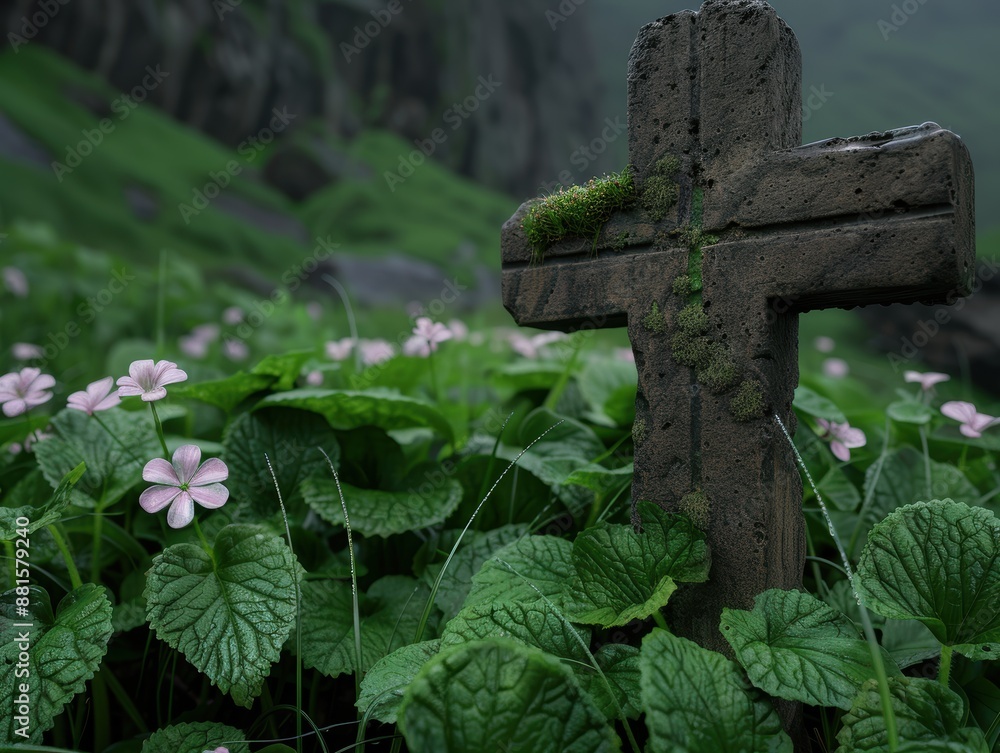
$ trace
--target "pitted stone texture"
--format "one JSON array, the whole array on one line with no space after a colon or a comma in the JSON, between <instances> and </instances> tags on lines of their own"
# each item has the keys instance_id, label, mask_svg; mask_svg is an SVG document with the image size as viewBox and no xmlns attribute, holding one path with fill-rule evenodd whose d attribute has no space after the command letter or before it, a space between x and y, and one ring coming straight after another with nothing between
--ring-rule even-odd
<instances>
[{"instance_id":1,"label":"pitted stone texture","mask_svg":"<svg viewBox=\"0 0 1000 753\"><path fill-rule=\"evenodd\" d=\"M683 495L700 489L713 508L707 532L712 554L710 582L679 591L671 601L670 620L674 630L710 648L730 652L718 629L722 607L751 609L755 595L769 588L799 588L806 550L799 473L773 414L794 430L793 393L798 380L797 313L812 309L896 302L942 302L969 293L974 266L973 174L969 156L959 137L933 124L801 146L801 58L795 36L767 4L758 0L708 0L699 13L682 12L642 28L629 59L629 149L639 185L661 158L673 154L682 163L677 211L657 224L634 208L613 218L597 239L568 239L546 250L543 263L534 264L521 225L528 203L503 227L503 303L520 325L567 330L599 326L628 326L639 375L636 418L646 429L636 446L633 496L676 510ZM767 409L765 417L740 424L729 411L735 388L717 394L701 386L692 370L677 363L669 346L680 310L690 302L671 293L673 279L688 272L690 251L676 237L693 221L696 190L704 191L702 230L719 241L701 250L702 301L714 340L727 344L744 378L760 381ZM655 333L642 325L654 302L664 313L667 333Z\"/></svg>"}]
</instances>

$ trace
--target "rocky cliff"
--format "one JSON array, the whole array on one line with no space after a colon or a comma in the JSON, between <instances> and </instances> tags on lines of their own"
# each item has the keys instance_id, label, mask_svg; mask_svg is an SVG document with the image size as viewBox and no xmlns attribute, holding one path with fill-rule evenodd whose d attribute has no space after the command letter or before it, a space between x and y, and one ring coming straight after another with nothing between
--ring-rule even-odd
<instances>
[{"instance_id":1,"label":"rocky cliff","mask_svg":"<svg viewBox=\"0 0 1000 753\"><path fill-rule=\"evenodd\" d=\"M555 34L546 15L547 5L537 0L484 0L448 4L437 0L241 0L21 0L5 4L5 35L16 52L22 44L42 43L101 75L125 94L142 85L149 67L170 73L147 97L172 116L234 148L267 127L275 107L296 115L299 123L317 117L335 134L349 137L363 127L382 127L434 148L434 157L465 175L520 197L535 194L539 185L553 180L570 152L600 130L600 89L596 63L585 23L563 24ZM480 79L494 84L488 93ZM433 140L436 129L446 138ZM312 190L295 185L291 191Z\"/></svg>"}]
</instances>

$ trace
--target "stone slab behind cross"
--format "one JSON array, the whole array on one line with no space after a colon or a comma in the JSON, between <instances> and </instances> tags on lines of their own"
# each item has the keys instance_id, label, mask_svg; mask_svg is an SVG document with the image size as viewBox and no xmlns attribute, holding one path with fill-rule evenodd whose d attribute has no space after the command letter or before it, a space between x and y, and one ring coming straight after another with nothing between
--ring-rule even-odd
<instances>
[{"instance_id":1,"label":"stone slab behind cross","mask_svg":"<svg viewBox=\"0 0 1000 753\"><path fill-rule=\"evenodd\" d=\"M668 509L692 512L705 524L714 560L709 582L678 594L672 628L710 648L727 649L717 628L722 607L751 608L754 595L766 589L800 587L805 553L800 481L793 457L771 414L793 427L792 397L797 381L797 314L812 309L914 301L939 302L969 293L974 263L973 177L970 157L959 138L934 124L801 146L801 53L793 33L766 3L756 0L707 0L699 13L679 12L642 28L631 52L628 77L629 160L639 189L667 166L679 192L666 217L635 207L613 217L596 238L566 240L549 247L538 262L521 226L533 202L526 203L502 228L503 304L521 325L566 330L597 326L627 326L638 368L633 499L653 500ZM683 291L685 274L701 290Z\"/></svg>"}]
</instances>

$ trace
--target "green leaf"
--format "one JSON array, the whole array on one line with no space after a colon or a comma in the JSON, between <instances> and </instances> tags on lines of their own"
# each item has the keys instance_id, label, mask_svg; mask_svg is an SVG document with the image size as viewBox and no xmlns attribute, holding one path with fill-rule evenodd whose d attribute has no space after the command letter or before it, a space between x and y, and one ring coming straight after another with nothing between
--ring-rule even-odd
<instances>
[{"instance_id":1,"label":"green leaf","mask_svg":"<svg viewBox=\"0 0 1000 753\"><path fill-rule=\"evenodd\" d=\"M637 386L637 373L635 364L617 359L602 359L592 361L585 366L577 378L581 394L590 408L588 415L594 422L610 426L628 427L633 423L635 415L634 409Z\"/></svg>"},{"instance_id":2,"label":"green leaf","mask_svg":"<svg viewBox=\"0 0 1000 753\"><path fill-rule=\"evenodd\" d=\"M195 544L175 544L156 556L148 574L145 592L148 621L158 637L183 654L192 664L238 704L249 708L295 623L297 563L284 541L256 526L230 524L218 534L212 554Z\"/></svg>"},{"instance_id":3,"label":"green leaf","mask_svg":"<svg viewBox=\"0 0 1000 753\"><path fill-rule=\"evenodd\" d=\"M232 753L249 753L249 747L245 741L244 735L240 730L223 724L207 722L174 724L156 731L143 744L142 753L202 753L215 750L218 746L224 746Z\"/></svg>"},{"instance_id":4,"label":"green leaf","mask_svg":"<svg viewBox=\"0 0 1000 753\"><path fill-rule=\"evenodd\" d=\"M536 649L510 640L492 639L488 641L466 643L444 650L425 665L407 689L399 714L408 748L415 753L480 753L496 751L560 751L564 753L611 753L618 750L617 739L599 711L581 690L571 671L557 660Z\"/></svg>"},{"instance_id":5,"label":"green leaf","mask_svg":"<svg viewBox=\"0 0 1000 753\"><path fill-rule=\"evenodd\" d=\"M638 719L643 710L640 701L640 650L636 647L623 644L612 643L603 645L593 656L604 674L604 680L593 668L590 664L576 664L572 667L580 685L590 696L595 704L610 722L618 718L619 708L629 719Z\"/></svg>"},{"instance_id":6,"label":"green leaf","mask_svg":"<svg viewBox=\"0 0 1000 753\"><path fill-rule=\"evenodd\" d=\"M341 483L353 532L366 536L387 536L419 530L442 523L457 507L462 499L463 489L458 480L446 479L440 484L427 484L428 473L441 467L436 464L424 464L416 468L408 479L403 480L401 490L364 489ZM343 508L334 478L316 477L305 480L301 488L307 504L329 523L340 526L344 524Z\"/></svg>"},{"instance_id":7,"label":"green leaf","mask_svg":"<svg viewBox=\"0 0 1000 753\"><path fill-rule=\"evenodd\" d=\"M493 604L487 603L465 608L446 625L441 637L443 647L494 637L511 638L540 649L553 656L575 662L589 663L588 649L591 635L589 629L573 627L565 617L555 612L552 606L539 597L533 602L501 603Z\"/></svg>"},{"instance_id":8,"label":"green leaf","mask_svg":"<svg viewBox=\"0 0 1000 753\"><path fill-rule=\"evenodd\" d=\"M77 694L85 690L85 685L98 670L112 633L112 606L101 586L86 584L64 596L53 616L48 593L39 587L29 587L27 596L19 596L14 589L0 596L0 700L4 711L0 718L8 720L0 724L0 741L9 743L22 742L41 743L44 731L51 728L65 705ZM28 684L29 714L26 722L10 712L18 707L14 700L22 695L21 683ZM27 616L20 612L19 598L28 599ZM22 649L28 651L27 663L21 660ZM16 733L27 726L27 737Z\"/></svg>"},{"instance_id":9,"label":"green leaf","mask_svg":"<svg viewBox=\"0 0 1000 753\"><path fill-rule=\"evenodd\" d=\"M373 665L362 680L356 706L360 712L365 713L374 705L373 717L384 723L393 724L397 722L398 711L403 699L403 693L423 666L441 650L441 639L436 639L400 647L381 659Z\"/></svg>"},{"instance_id":10,"label":"green leaf","mask_svg":"<svg viewBox=\"0 0 1000 753\"><path fill-rule=\"evenodd\" d=\"M499 388L508 390L514 393L537 390L549 391L565 371L566 367L561 364L549 361L533 360L518 360L500 367L493 374L493 383Z\"/></svg>"},{"instance_id":11,"label":"green leaf","mask_svg":"<svg viewBox=\"0 0 1000 753\"><path fill-rule=\"evenodd\" d=\"M140 481L144 464L161 453L151 416L126 412L120 407L101 412L100 417L109 430L101 426L95 418L80 411L69 409L62 411L51 420L56 435L38 443L35 452L40 468L53 488L58 487L64 477L79 466L82 460L86 465L86 471L70 494L72 503L87 508L93 508L95 500L102 499L105 506L116 501Z\"/></svg>"},{"instance_id":12,"label":"green leaf","mask_svg":"<svg viewBox=\"0 0 1000 753\"><path fill-rule=\"evenodd\" d=\"M290 390L300 376L303 366L316 354L311 350L300 350L281 354L272 354L261 360L250 372L254 375L262 375L276 378L275 390Z\"/></svg>"},{"instance_id":13,"label":"green leaf","mask_svg":"<svg viewBox=\"0 0 1000 753\"><path fill-rule=\"evenodd\" d=\"M355 671L356 667L352 596L350 584L336 581L307 581L302 587L302 615L301 655L305 665L331 677ZM386 576L377 581L364 593L359 593L359 602L363 673L381 659L413 640L430 590L413 579L402 576Z\"/></svg>"},{"instance_id":14,"label":"green leaf","mask_svg":"<svg viewBox=\"0 0 1000 753\"><path fill-rule=\"evenodd\" d=\"M542 515L551 514L552 489L547 484L521 466L517 466L509 472L497 483L485 505L480 508L474 523L477 529L484 531L513 523L529 524ZM502 458L492 458L488 455L476 454L463 459L459 465L456 477L463 485L464 493L462 502L448 525L464 526L485 496L507 467L509 461Z\"/></svg>"},{"instance_id":15,"label":"green leaf","mask_svg":"<svg viewBox=\"0 0 1000 753\"><path fill-rule=\"evenodd\" d=\"M914 620L885 620L881 628L881 643L900 669L904 669L937 657L941 654L941 645L924 624Z\"/></svg>"},{"instance_id":16,"label":"green leaf","mask_svg":"<svg viewBox=\"0 0 1000 753\"><path fill-rule=\"evenodd\" d=\"M590 464L579 469L570 474L565 480L566 484L585 486L600 495L605 495L623 488L631 483L634 472L634 466L632 462L627 465L616 469L611 469L595 464Z\"/></svg>"},{"instance_id":17,"label":"green leaf","mask_svg":"<svg viewBox=\"0 0 1000 753\"><path fill-rule=\"evenodd\" d=\"M451 426L436 407L424 401L386 391L370 390L363 392L316 389L298 389L271 395L258 403L258 408L273 407L297 408L320 414L337 430L348 430L370 425L387 430L421 427L434 428L440 435L450 440L452 436Z\"/></svg>"},{"instance_id":18,"label":"green leaf","mask_svg":"<svg viewBox=\"0 0 1000 753\"><path fill-rule=\"evenodd\" d=\"M81 463L65 475L54 492L39 469L34 469L19 481L17 485L6 494L0 507L0 540L12 540L19 537L18 531L25 528L17 525L18 518L27 518L30 522L26 528L29 535L34 532L60 520L63 510L70 504L72 488L85 473L85 463ZM39 505L39 500L46 500Z\"/></svg>"},{"instance_id":19,"label":"green leaf","mask_svg":"<svg viewBox=\"0 0 1000 753\"><path fill-rule=\"evenodd\" d=\"M779 717L770 703L751 686L740 668L722 655L702 648L692 642L659 629L655 629L643 639L640 657L642 707L646 710L646 723L650 734L649 753L793 753L792 742L782 728Z\"/></svg>"},{"instance_id":20,"label":"green leaf","mask_svg":"<svg viewBox=\"0 0 1000 753\"><path fill-rule=\"evenodd\" d=\"M929 423L933 418L935 414L929 407L922 403L909 400L892 402L886 410L887 415L895 421L902 423L921 425Z\"/></svg>"},{"instance_id":21,"label":"green leaf","mask_svg":"<svg viewBox=\"0 0 1000 753\"><path fill-rule=\"evenodd\" d=\"M525 527L518 525L508 525L482 532L467 531L461 545L449 563L439 585L435 600L436 607L442 611L444 620L449 620L459 612L470 591L472 578L489 558L507 544L518 540L525 535ZM450 550L461 531L456 530L434 537L421 548L421 555L427 550L431 552ZM429 564L421 574L421 579L430 587L439 574L444 562Z\"/></svg>"},{"instance_id":22,"label":"green leaf","mask_svg":"<svg viewBox=\"0 0 1000 753\"><path fill-rule=\"evenodd\" d=\"M533 602L539 598L539 592L563 609L572 603L570 584L576 576L572 561L572 543L554 536L528 536L502 548L492 557L484 563L480 571L473 577L472 586L463 608L485 603Z\"/></svg>"},{"instance_id":23,"label":"green leaf","mask_svg":"<svg viewBox=\"0 0 1000 753\"><path fill-rule=\"evenodd\" d=\"M758 595L752 611L722 609L721 628L723 635L734 650L737 661L743 666L753 684L771 696L818 706L834 706L848 711L864 682L875 676L868 644L860 638L856 627L850 619L807 593L773 589ZM898 670L885 653L883 661L889 674L898 674Z\"/></svg>"},{"instance_id":24,"label":"green leaf","mask_svg":"<svg viewBox=\"0 0 1000 753\"><path fill-rule=\"evenodd\" d=\"M906 746L901 746L896 750L925 751L961 751L965 753L989 753L981 730L963 727L964 705L961 697L933 680L921 678L893 677L888 679L891 704L894 712L899 739L906 742ZM888 740L877 681L867 681L849 711L843 718L843 725L837 736L840 746L837 753L889 753Z\"/></svg>"},{"instance_id":25,"label":"green leaf","mask_svg":"<svg viewBox=\"0 0 1000 753\"><path fill-rule=\"evenodd\" d=\"M709 558L704 535L685 517L669 513L653 503L639 502L639 511L643 521L643 532L638 535L630 525L605 523L583 531L573 543L572 561L578 576L573 585L577 603L572 615L576 621L605 627L625 625L633 619L646 619L664 606L677 587L676 581L703 582L708 578Z\"/></svg>"},{"instance_id":26,"label":"green leaf","mask_svg":"<svg viewBox=\"0 0 1000 753\"><path fill-rule=\"evenodd\" d=\"M824 500L832 504L836 509L849 512L857 509L862 500L858 490L838 465L829 469L818 484L818 488Z\"/></svg>"},{"instance_id":27,"label":"green leaf","mask_svg":"<svg viewBox=\"0 0 1000 753\"><path fill-rule=\"evenodd\" d=\"M248 373L240 371L224 379L202 382L195 384L182 384L172 387L172 394L177 397L194 399L217 407L229 414L249 396L267 389L274 383L276 377L268 375Z\"/></svg>"},{"instance_id":28,"label":"green leaf","mask_svg":"<svg viewBox=\"0 0 1000 753\"><path fill-rule=\"evenodd\" d=\"M225 437L222 459L228 465L230 473L227 484L232 498L229 505L235 508L237 515L253 515L264 518L280 514L278 495L265 459L266 453L274 470L286 509L293 513L303 506L301 483L310 476L330 476L329 465L318 448L323 449L336 466L339 456L339 447L335 433L322 418L305 411L287 410L269 410L240 415L231 425Z\"/></svg>"},{"instance_id":29,"label":"green leaf","mask_svg":"<svg viewBox=\"0 0 1000 753\"><path fill-rule=\"evenodd\" d=\"M979 676L965 683L962 688L968 699L970 712L974 719L983 730L989 730L994 721L1000 716L1000 687L985 677ZM992 730L987 741L990 751L994 750L1000 737L1000 725Z\"/></svg>"},{"instance_id":30,"label":"green leaf","mask_svg":"<svg viewBox=\"0 0 1000 753\"><path fill-rule=\"evenodd\" d=\"M839 408L831 401L808 388L801 385L796 388L793 403L794 407L804 413L816 417L839 423L847 423L847 418Z\"/></svg>"},{"instance_id":31,"label":"green leaf","mask_svg":"<svg viewBox=\"0 0 1000 753\"><path fill-rule=\"evenodd\" d=\"M906 506L892 513L872 530L858 566L856 584L866 607L892 619L915 619L925 624L940 642L975 660L1000 658L1000 549L1000 521L990 511L947 500L935 500Z\"/></svg>"},{"instance_id":32,"label":"green leaf","mask_svg":"<svg viewBox=\"0 0 1000 753\"><path fill-rule=\"evenodd\" d=\"M518 465L531 472L543 481L552 485L562 485L573 472L591 463L606 452L604 445L592 429L577 421L558 415L542 407L528 415L519 427L518 440L522 448L534 443L530 449L517 461ZM513 461L521 449L507 448L502 456Z\"/></svg>"}]
</instances>

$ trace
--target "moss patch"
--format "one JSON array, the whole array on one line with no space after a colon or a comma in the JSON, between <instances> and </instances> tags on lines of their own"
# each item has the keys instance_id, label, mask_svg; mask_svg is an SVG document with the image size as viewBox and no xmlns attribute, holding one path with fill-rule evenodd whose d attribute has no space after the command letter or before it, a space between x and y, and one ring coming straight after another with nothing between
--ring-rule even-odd
<instances>
[{"instance_id":1,"label":"moss patch","mask_svg":"<svg viewBox=\"0 0 1000 753\"><path fill-rule=\"evenodd\" d=\"M632 234L628 231L622 231L616 236L611 245L612 249L619 252L623 251L626 247L629 240Z\"/></svg>"},{"instance_id":2,"label":"moss patch","mask_svg":"<svg viewBox=\"0 0 1000 753\"><path fill-rule=\"evenodd\" d=\"M653 301L649 314L643 318L642 323L643 327L648 331L658 334L663 334L666 330L666 321L664 313L660 309L657 302Z\"/></svg>"},{"instance_id":3,"label":"moss patch","mask_svg":"<svg viewBox=\"0 0 1000 753\"><path fill-rule=\"evenodd\" d=\"M709 336L709 320L701 305L694 303L684 308L677 316L677 330L671 338L671 346L674 360L695 370L697 381L715 393L721 393L733 387L739 378L740 370L728 345Z\"/></svg>"},{"instance_id":4,"label":"moss patch","mask_svg":"<svg viewBox=\"0 0 1000 753\"><path fill-rule=\"evenodd\" d=\"M659 221L664 219L677 202L680 188L675 176L680 168L680 162L676 157L669 155L656 162L652 172L644 181L640 195L640 204L652 221Z\"/></svg>"},{"instance_id":5,"label":"moss patch","mask_svg":"<svg viewBox=\"0 0 1000 753\"><path fill-rule=\"evenodd\" d=\"M632 437L634 445L639 445L645 440L647 431L645 420L640 419L636 419L633 424L632 431Z\"/></svg>"},{"instance_id":6,"label":"moss patch","mask_svg":"<svg viewBox=\"0 0 1000 753\"><path fill-rule=\"evenodd\" d=\"M602 228L615 212L624 208L633 201L636 195L635 183L630 169L626 168L620 172L591 180L584 186L571 186L541 200L529 210L522 225L536 261L540 261L545 250L555 243L569 237L596 238Z\"/></svg>"},{"instance_id":7,"label":"moss patch","mask_svg":"<svg viewBox=\"0 0 1000 753\"><path fill-rule=\"evenodd\" d=\"M700 305L693 303L682 309L677 318L678 326L682 333L691 337L695 337L706 334L709 329L709 323L708 316Z\"/></svg>"},{"instance_id":8,"label":"moss patch","mask_svg":"<svg viewBox=\"0 0 1000 753\"><path fill-rule=\"evenodd\" d=\"M737 421L744 423L764 417L765 413L765 406L763 385L757 379L747 379L742 382L730 405L730 411Z\"/></svg>"},{"instance_id":9,"label":"moss patch","mask_svg":"<svg viewBox=\"0 0 1000 753\"><path fill-rule=\"evenodd\" d=\"M680 501L678 505L678 509L680 513L687 516L697 528L703 531L707 530L711 522L711 504L709 498L702 492L698 491L687 494Z\"/></svg>"},{"instance_id":10,"label":"moss patch","mask_svg":"<svg viewBox=\"0 0 1000 753\"><path fill-rule=\"evenodd\" d=\"M686 297L691 295L694 291L692 280L690 275L681 275L674 280L672 284L672 291L674 295L681 297Z\"/></svg>"}]
</instances>

